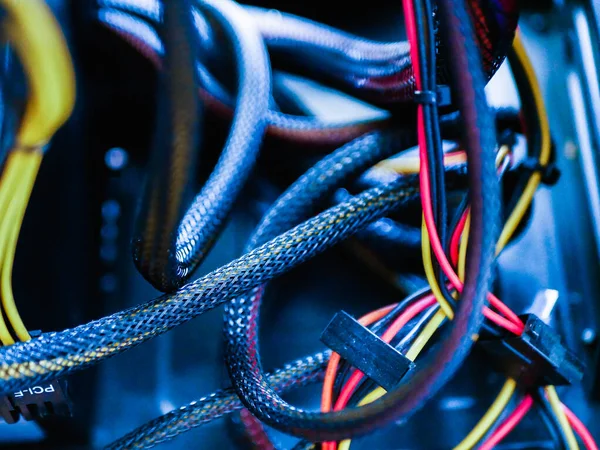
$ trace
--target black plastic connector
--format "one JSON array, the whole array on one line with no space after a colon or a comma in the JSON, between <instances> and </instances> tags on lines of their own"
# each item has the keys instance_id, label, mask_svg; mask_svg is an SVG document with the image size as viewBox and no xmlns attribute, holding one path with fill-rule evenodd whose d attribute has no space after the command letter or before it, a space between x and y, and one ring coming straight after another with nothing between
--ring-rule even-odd
<instances>
[{"instance_id":1,"label":"black plastic connector","mask_svg":"<svg viewBox=\"0 0 600 450\"><path fill-rule=\"evenodd\" d=\"M555 330L533 314L520 316L526 324L522 336L507 335L497 339L481 340L479 344L491 358L492 363L501 371L525 387L553 385L568 385L581 380L584 372L584 365L571 350L566 347L561 337Z\"/></svg>"},{"instance_id":2,"label":"black plastic connector","mask_svg":"<svg viewBox=\"0 0 600 450\"><path fill-rule=\"evenodd\" d=\"M335 315L321 335L321 341L329 348L345 359L354 367L388 391L397 386L408 371L414 367L414 363L393 347L384 341L345 312L341 311Z\"/></svg>"},{"instance_id":3,"label":"black plastic connector","mask_svg":"<svg viewBox=\"0 0 600 450\"><path fill-rule=\"evenodd\" d=\"M51 382L38 385L9 394L0 399L0 416L4 419L6 423L11 424L18 422L21 416L27 421L29 421L55 415L64 416L71 416L71 406L70 401L67 395L66 381L53 380Z\"/></svg>"}]
</instances>

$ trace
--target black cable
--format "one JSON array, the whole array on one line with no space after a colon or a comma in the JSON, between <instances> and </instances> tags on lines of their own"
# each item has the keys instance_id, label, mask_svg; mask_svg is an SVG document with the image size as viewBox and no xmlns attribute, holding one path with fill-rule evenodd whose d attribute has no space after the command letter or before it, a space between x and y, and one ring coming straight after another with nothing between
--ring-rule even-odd
<instances>
[{"instance_id":1,"label":"black cable","mask_svg":"<svg viewBox=\"0 0 600 450\"><path fill-rule=\"evenodd\" d=\"M298 181L290 196L282 197L285 213L268 218L274 223L281 223L287 229L286 220L298 221L299 225L241 256L237 259L192 282L175 292L75 328L55 333L48 333L30 341L0 348L0 392L14 391L91 366L107 358L123 352L192 319L197 316L279 276L347 238L370 223L418 199L418 176L409 176L387 185L373 188L306 220L302 206L307 200L312 205L321 203L324 197L318 191L325 185L331 192L346 180L355 177L367 167L413 144L416 137L412 131L367 134L328 156ZM448 176L450 189L453 183L464 184L464 171L454 171Z\"/></svg>"},{"instance_id":2,"label":"black cable","mask_svg":"<svg viewBox=\"0 0 600 450\"><path fill-rule=\"evenodd\" d=\"M172 263L175 236L174 231L178 228L192 197L192 184L197 172L197 150L199 143L200 110L197 95L199 84L196 73L195 58L198 53L190 4L188 0L172 0L164 4L164 20L161 28L165 51L163 60L164 70L159 73L155 128L149 167L151 176L147 179L137 215L133 240L134 260L139 271L159 290L168 290L173 280L178 278L177 265Z\"/></svg>"},{"instance_id":3,"label":"black cable","mask_svg":"<svg viewBox=\"0 0 600 450\"><path fill-rule=\"evenodd\" d=\"M427 287L413 293L407 297L399 303L384 317L378 321L373 324L370 328L372 332L379 335L381 331L389 326L393 320L395 320L399 315L403 313L405 309L413 303L419 300L427 295L431 293L431 289Z\"/></svg>"},{"instance_id":4,"label":"black cable","mask_svg":"<svg viewBox=\"0 0 600 450\"><path fill-rule=\"evenodd\" d=\"M447 211L447 201L445 193L444 167L444 155L439 122L438 107L436 103L425 102L422 106L426 140L426 149L428 156L431 199L437 231L443 248L446 247L448 234ZM425 91L437 95L436 70L436 47L433 19L433 14L430 1L413 1L415 16L415 24L417 36L420 65L421 83ZM432 263L436 280L444 297L453 306L454 300L447 288L447 281L436 258L432 256Z\"/></svg>"},{"instance_id":5,"label":"black cable","mask_svg":"<svg viewBox=\"0 0 600 450\"><path fill-rule=\"evenodd\" d=\"M456 370L463 360L471 346L471 335L477 332L485 293L488 289L489 273L493 251L497 202L497 195L491 182L496 180L491 174L487 153L490 149L489 143L479 133L487 133L491 129L484 102L480 97L483 92L483 78L479 72L479 62L473 41L474 35L465 6L462 2L450 2L446 0L445 9L441 6L442 17L448 19L448 47L462 73L454 72L453 77L461 93L465 93L465 98L460 100L460 107L465 116L466 148L469 155L469 176L471 188L476 195L473 204L472 250L468 257L467 283L454 322L447 339L428 365L403 387L358 412L349 411L330 416L332 433L344 434L343 426L360 433L366 431L400 416L406 417L438 390ZM14 346L18 351L4 353L4 360L18 376L31 381L37 375L27 375L27 371L37 367L36 358L52 356L33 345ZM219 288L211 291L207 297L200 298L204 288L199 284L183 294L196 296L197 303L213 296L227 297ZM242 261L251 268L265 269L255 261L267 256L264 246L260 251L251 254ZM92 326L103 345L116 345L120 352L122 342L107 339L105 333L110 334L109 330ZM248 278L235 271L242 262L229 268L236 277L236 283L243 283L238 290L254 285ZM260 384L265 400L272 401L272 406L281 406L278 397L270 392L268 383ZM187 312L198 305L192 302L174 300L169 305ZM83 356L77 352L81 342L69 342L68 352L60 353L60 357ZM249 376L248 385L252 386L254 373L245 366L244 359L240 357L238 370ZM155 302L135 311L136 316L153 315L146 309L158 306L162 302ZM27 367L22 367L18 357L20 351L28 352ZM80 340L86 330L80 329L71 336L59 336L67 341L75 336ZM114 327L120 326L120 317L114 317L105 324ZM299 434L302 423L286 424ZM317 232L321 222L310 222L316 226L309 230L313 233ZM328 429L326 424L315 427L315 433ZM232 329L233 333L229 337L246 337ZM283 269L278 266L270 268L280 274ZM213 282L210 277L201 279L204 284ZM86 358L101 359L101 357L91 356L88 349ZM237 368L231 366L235 361L230 359L230 371L234 372ZM284 252L286 248L272 247L268 248ZM293 243L294 233L285 236ZM44 339L60 341L55 335ZM336 234L326 237L326 243L331 238L336 239ZM241 316L240 328L244 325L245 317ZM158 311L168 316L168 309ZM254 303L252 307L258 309L260 303ZM312 241L313 246L324 243ZM137 336L140 342L147 338ZM253 366L260 370L260 363ZM141 324L133 320L136 327ZM11 384L7 383L3 386L9 388ZM70 358L67 363L75 364ZM361 203L353 202L352 207ZM147 333L154 332L145 328Z\"/></svg>"},{"instance_id":6,"label":"black cable","mask_svg":"<svg viewBox=\"0 0 600 450\"><path fill-rule=\"evenodd\" d=\"M168 76L168 81L177 92L181 91L177 106L169 109L165 121L170 127L169 147L163 148L159 144L160 158L144 198L133 242L133 256L138 270L158 291L171 292L184 285L215 243L217 236L223 228L234 203L255 165L266 126L271 94L271 72L265 45L247 12L237 4L228 1L204 0L197 2L202 12L220 24L231 42L235 53L238 72L238 92L234 117L225 146L214 169L199 193L191 200L186 193L191 176L195 174L194 153L196 145L191 132L193 127L198 125L193 109L197 104L196 66L194 58L197 54L190 45L197 39L184 32L192 26L189 0L178 0L187 12L184 23L182 18L178 22L181 26L172 33L166 33L165 47L173 54L185 53L177 67L177 73L187 74L185 80ZM176 2L169 2L165 4L174 8ZM170 24L165 15L165 26Z\"/></svg>"},{"instance_id":7,"label":"black cable","mask_svg":"<svg viewBox=\"0 0 600 450\"><path fill-rule=\"evenodd\" d=\"M408 351L413 342L419 335L422 330L437 312L440 306L436 304L409 322L405 328L407 330L401 330L396 339L392 340L391 344L395 346L397 350L404 354Z\"/></svg>"},{"instance_id":8,"label":"black cable","mask_svg":"<svg viewBox=\"0 0 600 450\"><path fill-rule=\"evenodd\" d=\"M556 446L555 448L562 450L567 450L568 446L567 440L563 429L555 415L544 393L543 389L533 389L530 393L534 400L535 408L551 436L552 440Z\"/></svg>"},{"instance_id":9,"label":"black cable","mask_svg":"<svg viewBox=\"0 0 600 450\"><path fill-rule=\"evenodd\" d=\"M146 449L171 440L179 435L243 408L242 404L232 388L227 388L204 397L152 420L105 447L105 450ZM287 364L269 375L270 380L278 391L283 392L299 387L322 381L326 364L331 352L327 351L303 358Z\"/></svg>"},{"instance_id":10,"label":"black cable","mask_svg":"<svg viewBox=\"0 0 600 450\"><path fill-rule=\"evenodd\" d=\"M467 261L467 274L463 291L455 316L441 343L418 371L407 379L406 383L371 404L334 413L321 413L306 411L288 404L272 390L261 368L257 334L260 306L264 287L258 288L247 295L228 304L225 313L226 360L232 381L245 406L262 421L282 431L314 441L336 440L367 433L393 420L410 416L445 385L463 363L473 345L472 336L478 334L483 320L482 312L492 275L499 206L498 186L494 161L495 135L492 116L487 106L484 89L485 83L471 20L464 1L441 0L440 8L445 40L455 61L452 69L455 91L461 92L456 101L464 117L464 146L468 156L468 175L472 194L470 246ZM296 205L293 216L289 219L291 193L299 186L292 186L273 207L259 226L251 241L251 246L257 245L295 224L297 215L302 217L314 208L314 201ZM319 190L316 185L312 195L317 197L315 201L336 187ZM323 178L322 173L316 173L316 179ZM308 185L307 176L301 180Z\"/></svg>"}]
</instances>

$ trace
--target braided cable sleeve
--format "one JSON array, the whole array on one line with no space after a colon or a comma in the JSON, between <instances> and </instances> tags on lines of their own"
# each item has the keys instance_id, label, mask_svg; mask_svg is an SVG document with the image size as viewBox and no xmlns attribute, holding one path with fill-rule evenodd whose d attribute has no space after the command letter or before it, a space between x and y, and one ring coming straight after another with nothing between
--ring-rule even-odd
<instances>
[{"instance_id":1,"label":"braided cable sleeve","mask_svg":"<svg viewBox=\"0 0 600 450\"><path fill-rule=\"evenodd\" d=\"M313 71L324 73L327 77L351 88L352 92L375 102L385 104L396 101L405 102L413 98L414 83L408 42L377 42L361 38L313 21L282 12L250 7L251 12L270 50L290 56L292 61L300 60L303 66L309 66ZM472 15L475 19L477 42L483 56L483 66L488 79L496 72L511 45L517 25L518 5L514 0L470 0L469 4ZM449 83L449 66L455 62L450 58L441 60L437 66L441 84ZM436 46L441 49L445 44L436 26Z\"/></svg>"},{"instance_id":2,"label":"braided cable sleeve","mask_svg":"<svg viewBox=\"0 0 600 450\"><path fill-rule=\"evenodd\" d=\"M383 128L387 122L386 118L379 118L363 119L352 121L345 120L338 123L324 122L320 118L305 116L296 116L269 109L267 113L267 134L281 141L307 144L313 147L325 146L329 148L342 145L370 131ZM156 39L151 39L144 33L140 33L139 28L147 24L143 21L116 10L108 9L100 9L98 13L98 19L106 28L120 37L158 69L162 66L162 46L157 34ZM225 117L233 117L233 105L228 104L228 99L222 93L219 85L213 81L211 74L202 66L198 63L201 85L199 93L201 101L211 113Z\"/></svg>"},{"instance_id":3,"label":"braided cable sleeve","mask_svg":"<svg viewBox=\"0 0 600 450\"><path fill-rule=\"evenodd\" d=\"M279 141L301 143L313 147L323 147L327 149L344 144L367 132L384 128L388 122L387 118L367 119L361 119L357 121L325 122L315 117L297 116L270 109L267 113L267 134ZM150 39L147 34L149 30L146 21L150 19L143 14L139 14L143 19L132 17L119 10L104 8L98 11L98 18L106 27L130 44L156 67L160 66L163 49L159 39ZM201 81L200 98L210 112L225 117L233 117L233 105L228 103L228 95L223 95L222 88L214 79L207 68L198 64ZM440 124L445 134L452 139L459 117L458 113L440 117ZM129 12L134 6L126 3L119 6ZM373 56L359 54L358 59ZM140 27L147 30L143 33L139 32ZM513 118L512 122L518 125L518 121ZM203 30L199 30L199 34L206 34ZM306 39L320 39L310 36ZM286 18L287 14L282 15Z\"/></svg>"},{"instance_id":4,"label":"braided cable sleeve","mask_svg":"<svg viewBox=\"0 0 600 450\"><path fill-rule=\"evenodd\" d=\"M271 83L270 68L266 49L258 31L243 8L229 0L202 0L197 2L199 7L218 21L230 39L235 50L238 70L238 95L235 113L226 144L215 168L176 228L167 231L163 236L174 239L168 251L152 262L140 259L139 239L134 240L134 259L142 274L159 290L169 292L181 287L190 277L212 247L237 197L254 167L267 123L266 119L271 93Z\"/></svg>"},{"instance_id":5,"label":"braided cable sleeve","mask_svg":"<svg viewBox=\"0 0 600 450\"><path fill-rule=\"evenodd\" d=\"M328 69L335 67L341 72L338 76L389 76L410 66L409 47L408 42L379 42L366 39L308 19L287 13L250 6L246 8L251 14L262 34L270 50L281 50L305 55L310 57L309 64L316 67L320 61L326 62Z\"/></svg>"},{"instance_id":6,"label":"braided cable sleeve","mask_svg":"<svg viewBox=\"0 0 600 450\"><path fill-rule=\"evenodd\" d=\"M409 417L446 384L456 372L468 354L483 321L482 311L490 282L499 206L499 196L493 156L495 136L492 118L486 104L484 90L485 83L472 24L464 1L452 2L448 0L440 5L442 23L448 38L448 47L456 59L451 72L456 85L460 90L459 105L464 117L465 131L464 145L469 158L468 173L472 201L473 227L470 233L470 250L468 256L466 282L455 318L444 340L419 371L410 377L405 384L369 405L331 413L306 411L288 404L271 387L261 368L257 333L261 298L264 286L258 287L246 296L234 300L225 307L226 360L232 382L245 406L260 420L277 429L312 441L337 440L370 432L395 419ZM250 241L250 247L295 225L294 221L306 214L314 207L319 196L325 195L333 189L323 172L308 172L280 198L265 217ZM310 199L302 204L302 195Z\"/></svg>"},{"instance_id":7,"label":"braided cable sleeve","mask_svg":"<svg viewBox=\"0 0 600 450\"><path fill-rule=\"evenodd\" d=\"M411 131L401 131L391 132L387 131L367 134L342 147L320 161L299 178L294 184L287 189L265 215L250 239L246 248L247 252L278 234L275 230L285 231L291 228L290 224L296 224L309 217L317 204L323 201L328 194L332 194L341 184L357 176L367 168L387 157L416 144L416 134Z\"/></svg>"},{"instance_id":8,"label":"braided cable sleeve","mask_svg":"<svg viewBox=\"0 0 600 450\"><path fill-rule=\"evenodd\" d=\"M152 420L129 433L106 447L106 450L137 449L143 449L150 448L173 439L184 433L243 408L242 404L232 388L226 388L191 403ZM309 356L287 364L282 368L269 375L269 380L277 391L283 393L293 388L298 388L322 380L330 352L326 351Z\"/></svg>"},{"instance_id":9,"label":"braided cable sleeve","mask_svg":"<svg viewBox=\"0 0 600 450\"><path fill-rule=\"evenodd\" d=\"M134 260L139 271L160 290L166 290L170 279L178 279L177 265L171 263L177 229L189 205L192 193L191 186L197 171L197 149L199 142L199 127L200 123L199 104L196 95L199 85L196 75L195 58L198 51L192 21L191 6L187 0L173 0L164 4L163 38L165 53L163 60L163 69L159 74L159 90L155 125L156 129L151 152L150 171L151 176L147 179L135 226L136 232L133 239Z\"/></svg>"},{"instance_id":10,"label":"braided cable sleeve","mask_svg":"<svg viewBox=\"0 0 600 450\"><path fill-rule=\"evenodd\" d=\"M252 7L248 8L251 20L257 25L272 53L281 53L288 57L280 61L286 70L307 70L320 74L341 88L349 91L354 95L382 105L398 102L402 103L412 100L414 91L414 80L407 42L386 43L368 40L307 19L276 11L267 11ZM518 6L515 0L469 0L471 14L476 20L476 41L482 53L484 70L488 79L494 75L509 49L517 26ZM447 84L450 80L450 66L455 63L451 55L444 51L446 45L436 27L436 46L439 53L446 53L446 57L437 59L438 84ZM124 0L115 6L144 18L143 12L128 0ZM215 41L210 39L206 43L205 52L215 53ZM437 12L434 19L439 22ZM205 35L204 30L198 30ZM152 16L145 19L152 20Z\"/></svg>"},{"instance_id":11,"label":"braided cable sleeve","mask_svg":"<svg viewBox=\"0 0 600 450\"><path fill-rule=\"evenodd\" d=\"M138 345L179 325L288 271L350 236L363 227L416 198L418 190L414 186L417 179L413 177L366 191L346 202L331 208L233 261L183 287L178 291L101 319L62 332L48 333L30 341L0 348L0 392L13 391L83 369Z\"/></svg>"}]
</instances>

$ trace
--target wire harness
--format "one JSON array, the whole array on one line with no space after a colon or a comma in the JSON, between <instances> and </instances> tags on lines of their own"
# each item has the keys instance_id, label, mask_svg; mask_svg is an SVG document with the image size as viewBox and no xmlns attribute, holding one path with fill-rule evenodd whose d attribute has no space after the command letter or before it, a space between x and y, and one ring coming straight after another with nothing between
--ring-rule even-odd
<instances>
[{"instance_id":1,"label":"wire harness","mask_svg":"<svg viewBox=\"0 0 600 450\"><path fill-rule=\"evenodd\" d=\"M98 1L98 19L152 62L159 73L158 107L149 174L139 210L133 242L133 258L143 277L165 294L156 299L69 330L31 337L17 313L10 277L19 230L46 143L69 116L74 102L74 75L64 41L43 1L31 0L32 13L28 16L22 2L0 1L7 14L5 28L28 76L28 105L0 182L0 286L3 313L0 318L0 390L5 394L3 415L7 421L34 414L20 398L63 391L56 378L87 368L157 336L223 304L225 351L231 386L147 423L107 447L111 449L149 448L227 414L244 409L244 425L250 429L262 423L302 439L296 448L349 449L353 438L372 432L397 419L407 420L442 389L464 363L474 345L497 345L510 350L508 377L489 409L454 449L494 448L518 425L533 407L538 410L554 440L566 449L578 449L577 435L588 450L598 448L582 422L561 403L553 384L579 380L583 370L555 333L534 318L519 316L496 296L492 286L495 257L506 247L525 218L539 184L556 182L548 121L535 73L517 33L517 2L505 0L403 0L408 42L373 42L297 16L241 6L230 0L175 0L158 3L156 18L128 0ZM393 272L370 242L378 240L415 251L424 288L395 304L370 312L357 321L341 313L326 331L323 339L333 350L306 357L269 374L262 369L258 337L260 310L267 283L339 243L359 233L358 248L372 253L371 266L393 279ZM273 143L311 148L312 154L297 165L298 176L265 211L242 256L204 276L189 282L225 225L234 204L258 164L264 138ZM272 80L270 55L278 67L311 76L389 110L382 118L334 123L284 112ZM489 109L483 87L508 54L521 99L523 124L508 113ZM228 137L215 167L202 188L195 186L203 118L210 114L231 120ZM323 381L320 411L304 410L288 403L280 395L289 389ZM507 130L527 136L527 157L520 167L513 163L515 139L497 132ZM155 40L144 38L115 18L125 17L157 34ZM509 177L515 184L501 205L500 185ZM260 442L272 449L268 429L262 428ZM226 38L234 58L223 58L222 40ZM235 66L237 77L233 84L221 78ZM419 218L407 226L402 220L416 210ZM48 67L48 79L38 76L40 66ZM450 138L455 142L451 151L443 143Z\"/></svg>"}]
</instances>

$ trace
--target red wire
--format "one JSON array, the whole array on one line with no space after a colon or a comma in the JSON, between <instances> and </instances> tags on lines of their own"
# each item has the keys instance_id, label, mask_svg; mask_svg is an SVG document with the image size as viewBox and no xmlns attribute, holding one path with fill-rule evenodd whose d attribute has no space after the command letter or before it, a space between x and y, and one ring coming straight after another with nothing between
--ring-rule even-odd
<instances>
[{"instance_id":1,"label":"red wire","mask_svg":"<svg viewBox=\"0 0 600 450\"><path fill-rule=\"evenodd\" d=\"M436 301L434 295L429 295L410 306L391 324L381 337L382 341L389 343L407 323L420 313L431 306L435 305ZM364 377L363 373L355 369L342 389L338 398L335 404L334 411L342 410L347 404L356 388Z\"/></svg>"},{"instance_id":2,"label":"red wire","mask_svg":"<svg viewBox=\"0 0 600 450\"><path fill-rule=\"evenodd\" d=\"M494 433L481 445L480 450L491 450L507 436L525 416L533 404L533 400L531 396L527 395L514 410L509 417L507 417Z\"/></svg>"},{"instance_id":3,"label":"red wire","mask_svg":"<svg viewBox=\"0 0 600 450\"><path fill-rule=\"evenodd\" d=\"M463 289L463 285L447 258L439 238L435 224L432 207L429 174L429 162L427 156L425 129L423 110L423 106L418 104L418 137L420 161L420 186L423 212L431 246L442 270L448 278L450 282L460 293ZM418 55L417 39L412 0L403 0L407 33L411 44L410 49L411 58L415 80L416 90L422 90L422 84L420 75L421 71ZM488 298L492 306L496 308L499 312L516 325L509 331L517 330L520 335L525 326L517 315L492 294L488 292ZM488 311L484 311L485 316L492 321L496 321L496 316L490 315ZM496 322L500 327L505 324Z\"/></svg>"},{"instance_id":4,"label":"red wire","mask_svg":"<svg viewBox=\"0 0 600 450\"><path fill-rule=\"evenodd\" d=\"M436 301L432 293L423 298L411 305L399 316L390 325L382 335L381 339L389 343L393 338L407 323L424 310L434 305ZM356 388L365 374L355 369L348 380L343 387L339 397L335 403L334 411L338 411L344 408L347 404ZM335 450L337 446L336 441L322 442L322 450ZM333 378L335 378L335 373L337 370L337 363L333 373ZM329 411L330 408L324 409L322 404L321 411Z\"/></svg>"},{"instance_id":5,"label":"red wire","mask_svg":"<svg viewBox=\"0 0 600 450\"><path fill-rule=\"evenodd\" d=\"M468 207L461 217L451 238L450 247L450 253L451 261L454 267L457 267L459 255L459 246L462 234L465 227L469 211Z\"/></svg>"},{"instance_id":6,"label":"red wire","mask_svg":"<svg viewBox=\"0 0 600 450\"><path fill-rule=\"evenodd\" d=\"M323 385L321 405L321 412L329 412L332 407L332 393L340 358L339 354L333 352L329 360ZM369 325L384 317L398 304L392 304L369 313L361 317L358 322L364 326ZM322 445L322 450L335 450L336 444L335 442L324 442Z\"/></svg>"},{"instance_id":7,"label":"red wire","mask_svg":"<svg viewBox=\"0 0 600 450\"><path fill-rule=\"evenodd\" d=\"M451 283L457 291L461 292L464 287L447 258L443 249L436 230L431 201L431 194L429 186L428 163L426 150L424 146L420 144L420 182L422 205L426 226L428 230L431 246L443 272L445 273ZM491 305L495 307L498 311L515 324L520 334L524 328L523 323L516 314L496 297L492 293L488 293L488 299ZM419 129L419 139L421 143L421 138L424 133L422 116L420 114L418 123ZM496 319L484 310L484 314L491 320Z\"/></svg>"},{"instance_id":8,"label":"red wire","mask_svg":"<svg viewBox=\"0 0 600 450\"><path fill-rule=\"evenodd\" d=\"M415 21L415 13L413 0L403 0L403 5L405 24L407 35L410 45L410 55L412 64L413 74L415 82L416 90L422 90L423 86L422 85L421 70L419 61L418 46L417 47L418 36ZM423 106L419 105L419 111Z\"/></svg>"},{"instance_id":9,"label":"red wire","mask_svg":"<svg viewBox=\"0 0 600 450\"><path fill-rule=\"evenodd\" d=\"M573 429L579 436L583 442L587 450L598 450L598 447L593 437L589 431L576 415L567 407L563 404L562 406L567 418Z\"/></svg>"},{"instance_id":10,"label":"red wire","mask_svg":"<svg viewBox=\"0 0 600 450\"><path fill-rule=\"evenodd\" d=\"M461 293L463 286L449 262L441 245L433 217L428 172L428 164L423 109L423 105L418 105L418 138L421 164L420 165L420 181L422 204L426 226L428 230L433 251L440 264L440 266L454 287ZM416 90L422 90L421 70L419 62L418 48L415 44L417 40L417 32L415 22L415 15L412 0L403 0L406 29L411 44L410 51ZM507 318L505 319L487 308L483 309L485 316L501 326L516 334L521 334L524 325L517 315L492 294L488 292L488 298L491 304ZM406 323L425 309L435 304L434 296L430 295L411 306L400 316L396 320L384 334L382 340L389 342ZM352 394L364 376L360 371L354 370L347 382L344 386L333 410L339 411L345 407ZM325 442L321 445L323 450L335 450L336 442ZM335 375L337 368L332 365L326 371ZM461 219L462 223L458 237L461 233L466 219L466 213Z\"/></svg>"},{"instance_id":11,"label":"red wire","mask_svg":"<svg viewBox=\"0 0 600 450\"><path fill-rule=\"evenodd\" d=\"M458 263L459 253L459 247L462 235L464 231L465 226L468 216L469 208L467 207L456 226L456 227L451 237L450 248L450 260L453 266L457 267ZM510 164L510 155L503 161ZM498 171L502 174L502 167L500 167ZM456 153L465 153L461 151Z\"/></svg>"}]
</instances>

